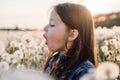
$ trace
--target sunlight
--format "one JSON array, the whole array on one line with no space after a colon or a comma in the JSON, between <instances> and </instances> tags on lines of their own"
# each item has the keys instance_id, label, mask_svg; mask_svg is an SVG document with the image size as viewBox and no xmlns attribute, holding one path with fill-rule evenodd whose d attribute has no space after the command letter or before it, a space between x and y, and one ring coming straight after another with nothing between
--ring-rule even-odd
<instances>
[{"instance_id":1,"label":"sunlight","mask_svg":"<svg viewBox=\"0 0 120 80\"><path fill-rule=\"evenodd\" d=\"M84 4L90 11L92 14L93 15L100 13L104 13L108 11L108 9L107 0L101 1L103 0L86 0Z\"/></svg>"},{"instance_id":2,"label":"sunlight","mask_svg":"<svg viewBox=\"0 0 120 80\"><path fill-rule=\"evenodd\" d=\"M80 4L82 3L83 4L89 9L93 16L94 15L102 13L116 12L120 11L120 0L46 0L48 1L44 0L0 0L0 28L3 27L10 27L10 28L15 26L16 25L17 25L22 28L24 28L22 29L29 27L30 29L32 25L33 28L41 28L48 23L49 10L55 5L61 3L68 2Z\"/></svg>"}]
</instances>

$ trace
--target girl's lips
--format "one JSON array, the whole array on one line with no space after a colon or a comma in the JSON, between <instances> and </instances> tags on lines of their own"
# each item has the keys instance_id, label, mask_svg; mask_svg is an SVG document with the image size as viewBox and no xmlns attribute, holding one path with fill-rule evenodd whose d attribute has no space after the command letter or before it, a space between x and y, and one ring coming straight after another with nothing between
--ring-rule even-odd
<instances>
[{"instance_id":1,"label":"girl's lips","mask_svg":"<svg viewBox=\"0 0 120 80\"><path fill-rule=\"evenodd\" d=\"M46 41L45 40L45 44L47 44L47 38L45 34L43 34L43 38L44 37Z\"/></svg>"},{"instance_id":2,"label":"girl's lips","mask_svg":"<svg viewBox=\"0 0 120 80\"><path fill-rule=\"evenodd\" d=\"M46 46L47 45L47 41L45 41Z\"/></svg>"}]
</instances>

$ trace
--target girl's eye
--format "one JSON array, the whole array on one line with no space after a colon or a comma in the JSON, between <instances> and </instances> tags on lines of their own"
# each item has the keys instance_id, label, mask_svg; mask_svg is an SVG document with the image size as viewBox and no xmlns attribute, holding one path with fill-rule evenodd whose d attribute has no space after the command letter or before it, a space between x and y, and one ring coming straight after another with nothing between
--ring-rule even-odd
<instances>
[{"instance_id":1,"label":"girl's eye","mask_svg":"<svg viewBox=\"0 0 120 80\"><path fill-rule=\"evenodd\" d=\"M51 25L49 26L54 27L56 25Z\"/></svg>"}]
</instances>

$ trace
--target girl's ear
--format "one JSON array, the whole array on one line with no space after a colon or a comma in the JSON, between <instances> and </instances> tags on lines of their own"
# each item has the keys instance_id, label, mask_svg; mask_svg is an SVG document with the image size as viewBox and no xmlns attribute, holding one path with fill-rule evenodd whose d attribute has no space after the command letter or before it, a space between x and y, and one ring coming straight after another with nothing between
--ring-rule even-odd
<instances>
[{"instance_id":1,"label":"girl's ear","mask_svg":"<svg viewBox=\"0 0 120 80\"><path fill-rule=\"evenodd\" d=\"M70 29L69 38L68 36L68 41L72 41L76 39L77 38L79 33L77 29L72 29L71 31Z\"/></svg>"}]
</instances>

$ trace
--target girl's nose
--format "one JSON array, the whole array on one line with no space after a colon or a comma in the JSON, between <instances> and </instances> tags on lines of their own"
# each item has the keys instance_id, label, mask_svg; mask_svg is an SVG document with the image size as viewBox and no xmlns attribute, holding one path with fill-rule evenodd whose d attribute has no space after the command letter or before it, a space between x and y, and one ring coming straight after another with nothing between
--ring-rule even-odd
<instances>
[{"instance_id":1,"label":"girl's nose","mask_svg":"<svg viewBox=\"0 0 120 80\"><path fill-rule=\"evenodd\" d=\"M47 24L44 28L44 31L47 32L48 30L48 26Z\"/></svg>"}]
</instances>

